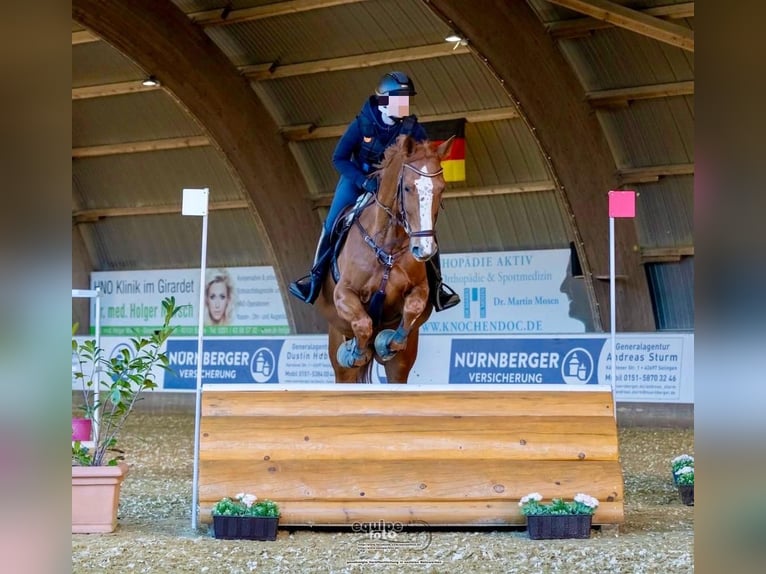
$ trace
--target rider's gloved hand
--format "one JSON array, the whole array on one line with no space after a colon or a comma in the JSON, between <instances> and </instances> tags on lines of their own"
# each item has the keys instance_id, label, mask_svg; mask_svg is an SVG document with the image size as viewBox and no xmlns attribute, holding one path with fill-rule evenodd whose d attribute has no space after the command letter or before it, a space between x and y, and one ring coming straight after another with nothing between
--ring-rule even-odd
<instances>
[{"instance_id":1,"label":"rider's gloved hand","mask_svg":"<svg viewBox=\"0 0 766 574\"><path fill-rule=\"evenodd\" d=\"M374 194L378 191L378 177L370 177L365 180L362 186L365 192L368 192Z\"/></svg>"}]
</instances>

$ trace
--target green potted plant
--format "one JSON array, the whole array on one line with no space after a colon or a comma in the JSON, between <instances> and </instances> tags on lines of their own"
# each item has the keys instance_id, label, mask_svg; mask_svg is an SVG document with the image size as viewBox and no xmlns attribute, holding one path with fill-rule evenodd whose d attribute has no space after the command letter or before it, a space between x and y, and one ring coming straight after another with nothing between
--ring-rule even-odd
<instances>
[{"instance_id":1,"label":"green potted plant","mask_svg":"<svg viewBox=\"0 0 766 574\"><path fill-rule=\"evenodd\" d=\"M255 495L246 493L239 493L234 498L224 497L216 503L212 510L214 533L215 538L228 539L275 540L280 514L278 504L268 499L259 501Z\"/></svg>"},{"instance_id":2,"label":"green potted plant","mask_svg":"<svg viewBox=\"0 0 766 574\"><path fill-rule=\"evenodd\" d=\"M681 469L685 467L694 467L694 457L690 455L686 454L682 454L671 460L671 466L673 481L675 485L678 485L678 479L677 472Z\"/></svg>"},{"instance_id":3,"label":"green potted plant","mask_svg":"<svg viewBox=\"0 0 766 574\"><path fill-rule=\"evenodd\" d=\"M692 460L691 465L681 467L676 471L674 473L680 497L683 503L688 506L694 506L694 489L695 471Z\"/></svg>"},{"instance_id":4,"label":"green potted plant","mask_svg":"<svg viewBox=\"0 0 766 574\"><path fill-rule=\"evenodd\" d=\"M121 452L116 448L119 435L143 392L157 387L154 377L156 368L168 369L169 360L166 354L160 350L175 329L169 325L180 309L172 296L162 300L164 322L151 336L131 338L129 348L121 348L115 357L107 358L102 348L96 346L95 340L86 340L80 343L73 338L72 349L75 359L74 378L82 383L83 391L83 411L97 421L93 429L92 441L87 445L78 440L72 443L72 533L110 532L115 529L120 487L128 469Z\"/></svg>"},{"instance_id":5,"label":"green potted plant","mask_svg":"<svg viewBox=\"0 0 766 574\"><path fill-rule=\"evenodd\" d=\"M566 501L561 498L555 498L549 503L542 503L543 498L540 493L535 492L522 497L519 503L522 514L526 516L528 533L531 539L589 538L592 521L592 516L599 504L598 500L591 496L581 493L576 494L573 501Z\"/></svg>"}]
</instances>

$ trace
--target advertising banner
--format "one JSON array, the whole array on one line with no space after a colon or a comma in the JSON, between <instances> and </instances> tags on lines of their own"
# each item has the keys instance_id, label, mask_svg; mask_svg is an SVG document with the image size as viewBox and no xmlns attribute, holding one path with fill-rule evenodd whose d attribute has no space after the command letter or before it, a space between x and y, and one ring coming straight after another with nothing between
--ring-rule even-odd
<instances>
[{"instance_id":1,"label":"advertising banner","mask_svg":"<svg viewBox=\"0 0 766 574\"><path fill-rule=\"evenodd\" d=\"M607 335L584 335L552 338L544 336L515 337L421 336L418 357L408 380L412 384L495 384L499 386L512 384L611 385L611 343ZM329 360L326 335L316 336L213 338L204 340L202 382L206 384L279 384L334 383L334 374ZM694 403L694 334L618 334L616 342L615 397L619 402L644 402ZM197 340L193 338L172 338L166 345L171 371L158 370L154 373L162 391L193 391L196 387ZM124 337L102 337L102 343L107 357L113 357L128 341ZM387 384L384 367L374 362L371 382L378 384ZM73 380L73 390L79 387Z\"/></svg>"},{"instance_id":2,"label":"advertising banner","mask_svg":"<svg viewBox=\"0 0 766 574\"><path fill-rule=\"evenodd\" d=\"M176 269L172 270L159 270L91 272L91 289L101 289L101 317L102 335L116 335L149 334L162 323L162 299L173 295L178 305L183 307L173 323L178 326L175 335L196 335L199 322L200 273L198 269ZM256 267L212 268L207 270L205 282L204 334L214 336L251 335L284 335L290 332L283 301L272 267ZM94 325L95 302L91 301L91 325Z\"/></svg>"}]
</instances>

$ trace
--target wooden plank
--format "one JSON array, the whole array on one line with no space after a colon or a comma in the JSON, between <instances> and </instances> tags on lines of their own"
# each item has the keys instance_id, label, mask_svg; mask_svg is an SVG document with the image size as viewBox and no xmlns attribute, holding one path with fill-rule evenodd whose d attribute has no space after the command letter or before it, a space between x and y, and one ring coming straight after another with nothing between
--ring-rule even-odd
<instances>
[{"instance_id":1,"label":"wooden plank","mask_svg":"<svg viewBox=\"0 0 766 574\"><path fill-rule=\"evenodd\" d=\"M248 416L321 416L334 413L340 416L360 414L366 415L467 416L473 413L489 416L528 416L541 415L553 417L571 415L575 408L578 415L614 417L612 396L610 390L581 392L571 391L505 391L501 390L489 392L475 391L413 391L393 393L384 390L378 391L356 392L351 389L344 388L337 391L299 391L295 390L253 391L205 391L202 396L202 417ZM338 409L342 400L342 410Z\"/></svg>"},{"instance_id":2,"label":"wooden plank","mask_svg":"<svg viewBox=\"0 0 766 574\"><path fill-rule=\"evenodd\" d=\"M695 163L687 163L685 164L676 164L649 166L634 168L623 168L618 171L618 175L621 185L640 183L651 183L658 182L661 177L688 175L693 175L695 171Z\"/></svg>"},{"instance_id":3,"label":"wooden plank","mask_svg":"<svg viewBox=\"0 0 766 574\"><path fill-rule=\"evenodd\" d=\"M347 70L352 70L390 64L466 54L470 53L470 49L466 46L459 46L455 48L443 42L436 44L417 46L380 52L359 54L334 58L281 65L270 65L266 67L260 65L239 67L244 76L257 81L276 79L298 76Z\"/></svg>"},{"instance_id":4,"label":"wooden plank","mask_svg":"<svg viewBox=\"0 0 766 574\"><path fill-rule=\"evenodd\" d=\"M623 500L623 491L621 467L618 461L533 461L463 460L446 458L439 460L379 460L372 458L334 462L296 459L275 461L265 460L200 461L200 501L214 501L237 492L253 492L260 497L281 501L308 500L379 500L464 501L472 499L519 499L530 492L540 492L545 498L570 497L579 492L585 492L601 500Z\"/></svg>"},{"instance_id":5,"label":"wooden plank","mask_svg":"<svg viewBox=\"0 0 766 574\"><path fill-rule=\"evenodd\" d=\"M527 460L618 460L616 424L607 417L566 416L553 420L549 417L506 417L480 416L448 417L432 416L425 423L422 416L379 416L357 415L353 416L261 417L204 417L201 424L200 460L209 461L264 459L275 461L299 457L305 460L330 460L337 461L371 457L377 460L458 458L462 460L480 459Z\"/></svg>"},{"instance_id":6,"label":"wooden plank","mask_svg":"<svg viewBox=\"0 0 766 574\"><path fill-rule=\"evenodd\" d=\"M612 24L608 22L588 17L546 23L545 27L552 37L558 39L583 37L588 35L591 31L612 28ZM686 3L673 4L642 9L640 11L647 15L670 19L681 19L694 17L694 2L684 2Z\"/></svg>"},{"instance_id":7,"label":"wooden plank","mask_svg":"<svg viewBox=\"0 0 766 574\"><path fill-rule=\"evenodd\" d=\"M98 157L112 155L138 153L187 148L209 146L211 142L207 136L190 136L186 137L170 138L146 141L127 142L123 143L90 146L74 148L72 150L72 158Z\"/></svg>"},{"instance_id":8,"label":"wooden plank","mask_svg":"<svg viewBox=\"0 0 766 574\"><path fill-rule=\"evenodd\" d=\"M253 7L236 9L220 8L190 13L187 15L191 20L205 27L226 25L275 17L312 10L316 10L341 5L360 2L366 0L284 0Z\"/></svg>"},{"instance_id":9,"label":"wooden plank","mask_svg":"<svg viewBox=\"0 0 766 574\"><path fill-rule=\"evenodd\" d=\"M141 79L121 82L77 87L72 88L72 99L74 100L94 98L119 95L142 92L159 90L162 88L158 85L154 86L144 86Z\"/></svg>"},{"instance_id":10,"label":"wooden plank","mask_svg":"<svg viewBox=\"0 0 766 574\"><path fill-rule=\"evenodd\" d=\"M485 500L463 501L458 504L452 501L444 502L433 501L429 502L329 501L307 501L287 501L280 504L281 515L279 527L317 525L351 527L354 523L383 521L391 523L395 522L411 527L428 525L451 526L520 526L525 524L526 518L520 513L517 500ZM624 510L622 502L601 501L593 519L594 525L623 523L624 519ZM204 523L213 522L210 513L215 502L200 502L200 521Z\"/></svg>"},{"instance_id":11,"label":"wooden plank","mask_svg":"<svg viewBox=\"0 0 766 574\"><path fill-rule=\"evenodd\" d=\"M680 48L687 51L694 52L694 35L693 30L629 8L608 0L549 0L550 2L628 30Z\"/></svg>"},{"instance_id":12,"label":"wooden plank","mask_svg":"<svg viewBox=\"0 0 766 574\"><path fill-rule=\"evenodd\" d=\"M603 90L586 92L586 99L595 107L621 107L626 105L631 101L657 98L685 96L694 94L694 80L676 82Z\"/></svg>"}]
</instances>

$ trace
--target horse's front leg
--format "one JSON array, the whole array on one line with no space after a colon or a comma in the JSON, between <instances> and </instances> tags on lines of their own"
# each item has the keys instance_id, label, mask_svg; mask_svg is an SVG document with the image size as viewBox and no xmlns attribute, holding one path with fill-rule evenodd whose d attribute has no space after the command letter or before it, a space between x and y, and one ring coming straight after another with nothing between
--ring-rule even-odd
<instances>
[{"instance_id":1,"label":"horse's front leg","mask_svg":"<svg viewBox=\"0 0 766 574\"><path fill-rule=\"evenodd\" d=\"M396 330L389 329L381 331L375 339L375 350L382 361L388 361L398 352L406 348L407 344L407 339L415 323L425 310L428 300L428 293L427 284L425 283L412 289L409 294L404 297L404 301L401 321Z\"/></svg>"},{"instance_id":2,"label":"horse's front leg","mask_svg":"<svg viewBox=\"0 0 766 574\"><path fill-rule=\"evenodd\" d=\"M334 297L337 314L341 319L350 325L354 338L339 346L337 350L337 361L343 367L347 368L363 366L369 362L372 356L372 351L370 344L373 328L372 321L363 306L357 294L340 283L335 290Z\"/></svg>"}]
</instances>

